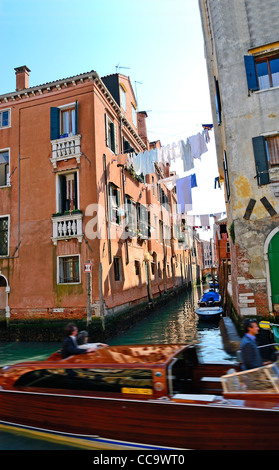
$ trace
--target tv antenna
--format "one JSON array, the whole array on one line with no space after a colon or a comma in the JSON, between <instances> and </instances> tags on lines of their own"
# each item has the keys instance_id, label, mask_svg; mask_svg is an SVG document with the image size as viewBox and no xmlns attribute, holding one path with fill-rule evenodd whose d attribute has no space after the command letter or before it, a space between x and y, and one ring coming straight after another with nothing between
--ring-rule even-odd
<instances>
[{"instance_id":1,"label":"tv antenna","mask_svg":"<svg viewBox=\"0 0 279 470\"><path fill-rule=\"evenodd\" d=\"M120 66L119 62L115 67L116 69L116 74L118 71L118 69L130 69L130 67L126 67Z\"/></svg>"},{"instance_id":2,"label":"tv antenna","mask_svg":"<svg viewBox=\"0 0 279 470\"><path fill-rule=\"evenodd\" d=\"M135 81L135 92L137 104L139 107L137 92L137 84L143 84L143 82L137 81Z\"/></svg>"}]
</instances>

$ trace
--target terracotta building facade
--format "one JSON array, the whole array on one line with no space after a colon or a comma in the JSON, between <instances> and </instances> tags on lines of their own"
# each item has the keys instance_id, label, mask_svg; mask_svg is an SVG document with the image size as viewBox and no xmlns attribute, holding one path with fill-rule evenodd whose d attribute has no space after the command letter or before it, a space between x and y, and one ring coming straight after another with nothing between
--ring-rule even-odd
<instances>
[{"instance_id":1,"label":"terracotta building facade","mask_svg":"<svg viewBox=\"0 0 279 470\"><path fill-rule=\"evenodd\" d=\"M116 313L139 303L149 302L166 291L193 282L193 261L191 255L191 235L183 225L183 220L175 218L176 195L174 190L170 191L158 181L170 175L169 168L154 166L154 172L143 179L137 176L128 162L130 154L143 152L160 145L160 142L149 143L146 128L147 113L139 112L129 77L117 73L101 79L95 71L37 86L29 86L30 69L24 66L16 69L16 91L0 96L0 309L5 318L81 318Z\"/></svg>"}]
</instances>

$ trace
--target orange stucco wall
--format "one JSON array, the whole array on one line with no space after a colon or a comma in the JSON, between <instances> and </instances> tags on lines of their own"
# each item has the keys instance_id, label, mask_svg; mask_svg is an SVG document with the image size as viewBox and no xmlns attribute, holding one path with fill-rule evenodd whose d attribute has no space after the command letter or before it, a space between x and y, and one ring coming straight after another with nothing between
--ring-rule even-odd
<instances>
[{"instance_id":1,"label":"orange stucco wall","mask_svg":"<svg viewBox=\"0 0 279 470\"><path fill-rule=\"evenodd\" d=\"M117 165L116 155L106 146L105 125L105 112L116 125L118 153L121 153L121 136L125 136L137 152L144 150L145 145L136 133L137 129L132 121L132 108L135 98L128 79L122 76L126 90L126 113L117 105L100 81L95 82L91 79L68 81L67 85L45 87L28 90L28 94L9 96L7 101L1 99L0 110L11 108L11 127L0 129L0 150L10 148L10 187L0 187L0 215L9 215L10 220L9 241L9 255L0 257L0 272L8 279L9 289L8 302L12 318L42 316L57 318L86 316L87 294L87 276L83 271L83 264L89 260L93 263L91 294L92 306L97 305L103 296L105 308L112 309L128 303L132 304L147 298L147 290L144 257L149 252L156 262L155 274L151 274L151 295L156 296L166 288L171 288L189 280L188 272L189 262L188 252L181 248L174 251L174 245L165 247L157 236L148 241L141 241L136 238L127 241L119 238L119 234L109 242L106 182L104 170L104 154L106 159L107 183L113 182L119 189L121 206L125 203L125 193L137 203L153 205L150 225L154 225L153 212L168 223L169 211L161 211L156 189L150 188L133 178L131 174ZM52 217L57 211L57 176L68 171L78 171L79 208L82 213L82 241L76 238L62 239L55 244L51 239L53 227ZM50 108L63 106L78 101L78 132L81 136L81 151L80 162L75 157L57 161L56 167L51 163L52 149L50 137ZM76 284L58 284L57 279L57 257L77 254L80 258L81 281ZM91 209L92 204L99 204L102 209L98 214L98 221L103 230L103 238L93 237L91 224L94 214ZM114 281L113 256L121 257L121 280ZM169 267L165 278L158 276L158 262L163 270L164 253ZM147 183L157 182L161 176L155 172L147 178ZM135 274L135 260L140 262L140 275ZM100 264L102 268L101 292L99 278ZM125 118L120 126L120 114ZM168 193L170 199L175 198L174 194ZM110 246L111 260L108 255Z\"/></svg>"}]
</instances>

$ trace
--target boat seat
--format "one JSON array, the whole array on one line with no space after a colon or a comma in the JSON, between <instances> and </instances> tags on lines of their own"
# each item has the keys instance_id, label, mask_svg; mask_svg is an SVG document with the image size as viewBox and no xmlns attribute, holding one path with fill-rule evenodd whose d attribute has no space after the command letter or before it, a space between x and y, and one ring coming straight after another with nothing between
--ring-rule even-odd
<instances>
[{"instance_id":1,"label":"boat seat","mask_svg":"<svg viewBox=\"0 0 279 470\"><path fill-rule=\"evenodd\" d=\"M208 392L215 393L220 392L221 389L222 391L222 382L220 377L207 377L205 376L200 379L201 385L202 390L207 390Z\"/></svg>"},{"instance_id":2,"label":"boat seat","mask_svg":"<svg viewBox=\"0 0 279 470\"><path fill-rule=\"evenodd\" d=\"M202 377L201 380L203 382L210 382L221 383L221 378L219 377Z\"/></svg>"}]
</instances>

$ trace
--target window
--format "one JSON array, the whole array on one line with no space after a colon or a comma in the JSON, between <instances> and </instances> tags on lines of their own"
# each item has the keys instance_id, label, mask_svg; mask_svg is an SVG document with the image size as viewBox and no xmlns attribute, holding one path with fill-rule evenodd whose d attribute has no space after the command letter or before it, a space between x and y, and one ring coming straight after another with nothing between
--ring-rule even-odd
<instances>
[{"instance_id":1,"label":"window","mask_svg":"<svg viewBox=\"0 0 279 470\"><path fill-rule=\"evenodd\" d=\"M10 126L10 111L9 109L7 110L0 111L0 128L5 128Z\"/></svg>"},{"instance_id":2,"label":"window","mask_svg":"<svg viewBox=\"0 0 279 470\"><path fill-rule=\"evenodd\" d=\"M226 151L224 151L224 159L223 163L224 173L224 177L226 189L227 197L229 201L230 198L230 187L229 178L227 162L227 158Z\"/></svg>"},{"instance_id":3,"label":"window","mask_svg":"<svg viewBox=\"0 0 279 470\"><path fill-rule=\"evenodd\" d=\"M137 228L136 219L136 205L134 201L128 196L125 196L126 212L126 223L127 223L126 227L126 231L131 233L135 233Z\"/></svg>"},{"instance_id":4,"label":"window","mask_svg":"<svg viewBox=\"0 0 279 470\"><path fill-rule=\"evenodd\" d=\"M107 147L111 149L116 155L117 153L117 137L116 126L113 122L108 116L109 115L105 114L105 119L106 139L106 143Z\"/></svg>"},{"instance_id":5,"label":"window","mask_svg":"<svg viewBox=\"0 0 279 470\"><path fill-rule=\"evenodd\" d=\"M72 256L58 257L58 284L73 283L79 283L80 281L80 264L79 255L75 256Z\"/></svg>"},{"instance_id":6,"label":"window","mask_svg":"<svg viewBox=\"0 0 279 470\"><path fill-rule=\"evenodd\" d=\"M214 78L215 84L215 102L217 118L218 125L220 125L222 121L222 115L221 111L222 111L220 94L219 85L219 83L215 76Z\"/></svg>"},{"instance_id":7,"label":"window","mask_svg":"<svg viewBox=\"0 0 279 470\"><path fill-rule=\"evenodd\" d=\"M248 89L253 91L267 89L279 86L279 55L275 55L267 57L257 58L251 55L244 57L246 72L247 79Z\"/></svg>"},{"instance_id":8,"label":"window","mask_svg":"<svg viewBox=\"0 0 279 470\"><path fill-rule=\"evenodd\" d=\"M141 204L137 204L137 226L138 236L141 238L147 239L149 237L150 233L150 228L149 230L150 224L150 213L148 210L148 208Z\"/></svg>"},{"instance_id":9,"label":"window","mask_svg":"<svg viewBox=\"0 0 279 470\"><path fill-rule=\"evenodd\" d=\"M135 272L136 276L140 276L140 261L136 260L135 261Z\"/></svg>"},{"instance_id":10,"label":"window","mask_svg":"<svg viewBox=\"0 0 279 470\"><path fill-rule=\"evenodd\" d=\"M79 390L119 393L139 393L152 394L153 385L152 374L152 370L144 369L114 369L94 368L90 369L80 368L64 369L60 367L52 370L51 368L30 371L20 377L16 383L16 387L37 387L58 389Z\"/></svg>"},{"instance_id":11,"label":"window","mask_svg":"<svg viewBox=\"0 0 279 470\"><path fill-rule=\"evenodd\" d=\"M124 110L125 112L126 110L126 91L124 86L122 85L120 85L120 94L121 102L121 106Z\"/></svg>"},{"instance_id":12,"label":"window","mask_svg":"<svg viewBox=\"0 0 279 470\"><path fill-rule=\"evenodd\" d=\"M78 101L62 107L50 107L50 139L55 140L61 137L66 137L78 134Z\"/></svg>"},{"instance_id":13,"label":"window","mask_svg":"<svg viewBox=\"0 0 279 470\"><path fill-rule=\"evenodd\" d=\"M78 192L77 175L77 171L72 173L62 174L58 175L58 211L62 214L68 211L79 210L78 203Z\"/></svg>"},{"instance_id":14,"label":"window","mask_svg":"<svg viewBox=\"0 0 279 470\"><path fill-rule=\"evenodd\" d=\"M114 275L115 281L121 281L121 258L119 257L114 257Z\"/></svg>"},{"instance_id":15,"label":"window","mask_svg":"<svg viewBox=\"0 0 279 470\"><path fill-rule=\"evenodd\" d=\"M7 186L9 183L9 152L8 150L6 151L1 151L0 154L0 186Z\"/></svg>"},{"instance_id":16,"label":"window","mask_svg":"<svg viewBox=\"0 0 279 470\"><path fill-rule=\"evenodd\" d=\"M9 238L9 218L7 217L0 217L0 256L8 256L9 248L9 242L8 244Z\"/></svg>"},{"instance_id":17,"label":"window","mask_svg":"<svg viewBox=\"0 0 279 470\"><path fill-rule=\"evenodd\" d=\"M111 183L109 186L110 206L110 215L111 221L119 225L120 225L121 221L120 208L120 191L118 187Z\"/></svg>"},{"instance_id":18,"label":"window","mask_svg":"<svg viewBox=\"0 0 279 470\"><path fill-rule=\"evenodd\" d=\"M257 175L257 180L259 185L264 185L270 183L270 169L274 168L279 167L279 135L275 135L271 136L259 136L252 139L254 152L255 163Z\"/></svg>"},{"instance_id":19,"label":"window","mask_svg":"<svg viewBox=\"0 0 279 470\"><path fill-rule=\"evenodd\" d=\"M69 108L71 109L61 110L61 112L60 133L65 136L66 135L75 135L76 133L76 115L75 117L76 112L75 108Z\"/></svg>"},{"instance_id":20,"label":"window","mask_svg":"<svg viewBox=\"0 0 279 470\"><path fill-rule=\"evenodd\" d=\"M273 58L271 57L269 58L259 59L255 61L258 80L259 89L265 89L273 87L279 86L279 56Z\"/></svg>"},{"instance_id":21,"label":"window","mask_svg":"<svg viewBox=\"0 0 279 470\"><path fill-rule=\"evenodd\" d=\"M268 161L270 166L279 165L279 136L272 136L266 138L266 143L267 155Z\"/></svg>"}]
</instances>

